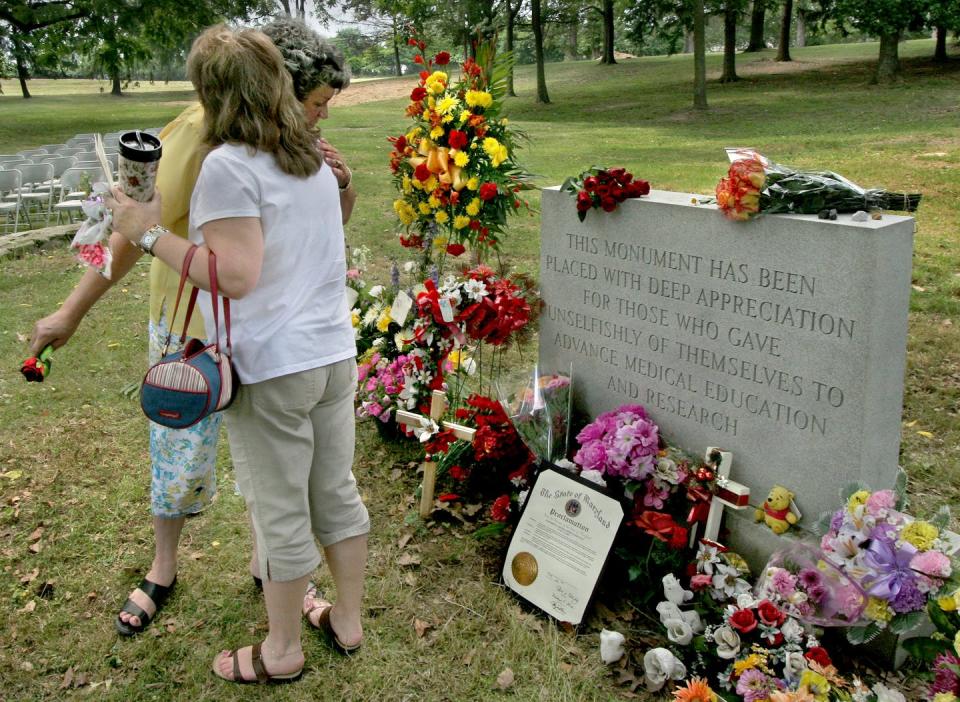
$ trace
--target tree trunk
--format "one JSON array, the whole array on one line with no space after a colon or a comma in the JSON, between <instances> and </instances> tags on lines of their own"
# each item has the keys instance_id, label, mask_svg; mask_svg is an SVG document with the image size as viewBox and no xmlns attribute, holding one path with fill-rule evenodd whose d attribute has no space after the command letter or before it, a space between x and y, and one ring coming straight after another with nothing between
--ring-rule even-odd
<instances>
[{"instance_id":1,"label":"tree trunk","mask_svg":"<svg viewBox=\"0 0 960 702\"><path fill-rule=\"evenodd\" d=\"M785 0L784 5L780 28L778 51L776 61L791 61L790 50L791 27L793 10L793 0Z\"/></svg>"},{"instance_id":2,"label":"tree trunk","mask_svg":"<svg viewBox=\"0 0 960 702\"><path fill-rule=\"evenodd\" d=\"M118 68L112 68L111 71L112 87L111 91L111 95L118 96L122 96L121 86L121 82Z\"/></svg>"},{"instance_id":3,"label":"tree trunk","mask_svg":"<svg viewBox=\"0 0 960 702\"><path fill-rule=\"evenodd\" d=\"M17 74L20 85L23 98L28 99L32 97L27 86L27 81L30 77L26 66L25 51L20 37L13 30L11 37L13 43Z\"/></svg>"},{"instance_id":4,"label":"tree trunk","mask_svg":"<svg viewBox=\"0 0 960 702\"><path fill-rule=\"evenodd\" d=\"M505 49L509 53L514 50L514 46L515 18L522 0L518 0L517 10L513 10L513 4L512 0L507 0L507 14L506 37ZM516 97L514 82L514 62L510 61L509 68L506 79L506 92L508 96Z\"/></svg>"},{"instance_id":5,"label":"tree trunk","mask_svg":"<svg viewBox=\"0 0 960 702\"><path fill-rule=\"evenodd\" d=\"M692 54L694 51L694 36L692 32L684 31L684 37L683 54Z\"/></svg>"},{"instance_id":6,"label":"tree trunk","mask_svg":"<svg viewBox=\"0 0 960 702\"><path fill-rule=\"evenodd\" d=\"M565 45L564 56L564 61L574 61L578 59L578 39L579 29L577 17L573 17L572 21L568 24L566 41Z\"/></svg>"},{"instance_id":7,"label":"tree trunk","mask_svg":"<svg viewBox=\"0 0 960 702\"><path fill-rule=\"evenodd\" d=\"M936 43L935 47L934 60L938 62L944 62L948 61L947 49L946 47L948 30L946 26L941 25L936 28Z\"/></svg>"},{"instance_id":8,"label":"tree trunk","mask_svg":"<svg viewBox=\"0 0 960 702\"><path fill-rule=\"evenodd\" d=\"M707 110L705 52L705 23L704 0L694 0L693 7L694 31L694 109Z\"/></svg>"},{"instance_id":9,"label":"tree trunk","mask_svg":"<svg viewBox=\"0 0 960 702\"><path fill-rule=\"evenodd\" d=\"M803 48L806 44L806 33L807 28L806 11L798 7L796 15L796 46Z\"/></svg>"},{"instance_id":10,"label":"tree trunk","mask_svg":"<svg viewBox=\"0 0 960 702\"><path fill-rule=\"evenodd\" d=\"M280 4L286 15L289 16L292 14L289 2L289 0L280 0Z\"/></svg>"},{"instance_id":11,"label":"tree trunk","mask_svg":"<svg viewBox=\"0 0 960 702\"><path fill-rule=\"evenodd\" d=\"M875 82L880 84L884 84L892 82L897 78L900 71L900 65L898 53L898 46L901 32L897 31L892 33L880 34L880 42L878 63Z\"/></svg>"},{"instance_id":12,"label":"tree trunk","mask_svg":"<svg viewBox=\"0 0 960 702\"><path fill-rule=\"evenodd\" d=\"M752 7L750 37L746 52L755 52L760 51L766 48L765 35L765 22L766 0L754 0Z\"/></svg>"},{"instance_id":13,"label":"tree trunk","mask_svg":"<svg viewBox=\"0 0 960 702\"><path fill-rule=\"evenodd\" d=\"M536 100L538 103L549 104L550 102L545 81L543 39L543 31L541 13L541 0L531 0L531 18L533 27L536 68L537 90L537 96Z\"/></svg>"},{"instance_id":14,"label":"tree trunk","mask_svg":"<svg viewBox=\"0 0 960 702\"><path fill-rule=\"evenodd\" d=\"M720 81L722 83L737 82L739 78L736 73L736 37L738 13L735 8L732 0L727 0L724 11L724 51L723 72Z\"/></svg>"},{"instance_id":15,"label":"tree trunk","mask_svg":"<svg viewBox=\"0 0 960 702\"><path fill-rule=\"evenodd\" d=\"M614 0L603 0L603 56L600 63L611 65L616 64L614 56Z\"/></svg>"},{"instance_id":16,"label":"tree trunk","mask_svg":"<svg viewBox=\"0 0 960 702\"><path fill-rule=\"evenodd\" d=\"M400 43L399 30L398 30L396 18L395 17L392 23L393 45L393 49L395 69L395 76L402 76L402 66L400 56Z\"/></svg>"}]
</instances>

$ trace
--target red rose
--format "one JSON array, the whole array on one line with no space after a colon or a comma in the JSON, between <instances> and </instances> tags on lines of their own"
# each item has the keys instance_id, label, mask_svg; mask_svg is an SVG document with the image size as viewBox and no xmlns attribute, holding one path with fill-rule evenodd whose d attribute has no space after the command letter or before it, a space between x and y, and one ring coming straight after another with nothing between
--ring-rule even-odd
<instances>
[{"instance_id":1,"label":"red rose","mask_svg":"<svg viewBox=\"0 0 960 702\"><path fill-rule=\"evenodd\" d=\"M601 198L601 207L604 211L608 212L612 212L616 209L617 203L613 198L608 196Z\"/></svg>"},{"instance_id":2,"label":"red rose","mask_svg":"<svg viewBox=\"0 0 960 702\"><path fill-rule=\"evenodd\" d=\"M412 91L409 98L413 101L418 102L422 100L426 97L427 93L426 89L423 87L415 87Z\"/></svg>"},{"instance_id":3,"label":"red rose","mask_svg":"<svg viewBox=\"0 0 960 702\"><path fill-rule=\"evenodd\" d=\"M418 54L414 58L414 62L418 64L423 64L423 60L422 56Z\"/></svg>"},{"instance_id":4,"label":"red rose","mask_svg":"<svg viewBox=\"0 0 960 702\"><path fill-rule=\"evenodd\" d=\"M648 181L640 179L641 180L636 180L631 183L632 189L638 196L642 196L650 194L650 185Z\"/></svg>"},{"instance_id":5,"label":"red rose","mask_svg":"<svg viewBox=\"0 0 960 702\"><path fill-rule=\"evenodd\" d=\"M447 65L451 59L449 52L441 51L434 56L434 62L438 65Z\"/></svg>"},{"instance_id":6,"label":"red rose","mask_svg":"<svg viewBox=\"0 0 960 702\"><path fill-rule=\"evenodd\" d=\"M780 626L786 619L786 615L782 612L769 600L762 600L757 607L757 612L761 621L768 626Z\"/></svg>"},{"instance_id":7,"label":"red rose","mask_svg":"<svg viewBox=\"0 0 960 702\"><path fill-rule=\"evenodd\" d=\"M465 248L462 244L456 243L454 244L449 244L446 249L447 253L455 257L459 256L465 252Z\"/></svg>"},{"instance_id":8,"label":"red rose","mask_svg":"<svg viewBox=\"0 0 960 702\"><path fill-rule=\"evenodd\" d=\"M457 130L451 130L448 137L448 143L450 148L460 150L467 144L468 138L465 132Z\"/></svg>"},{"instance_id":9,"label":"red rose","mask_svg":"<svg viewBox=\"0 0 960 702\"><path fill-rule=\"evenodd\" d=\"M757 627L757 619L752 609L739 609L731 615L729 619L729 624L743 635L752 631Z\"/></svg>"},{"instance_id":10,"label":"red rose","mask_svg":"<svg viewBox=\"0 0 960 702\"><path fill-rule=\"evenodd\" d=\"M595 190L598 184L597 177L590 176L586 178L585 177L583 186L586 191L591 192Z\"/></svg>"},{"instance_id":11,"label":"red rose","mask_svg":"<svg viewBox=\"0 0 960 702\"><path fill-rule=\"evenodd\" d=\"M652 510L646 510L633 520L633 524L642 529L651 536L666 543L670 540L677 525L669 514L659 512Z\"/></svg>"},{"instance_id":12,"label":"red rose","mask_svg":"<svg viewBox=\"0 0 960 702\"><path fill-rule=\"evenodd\" d=\"M416 168L414 174L416 178L422 182L426 182L431 177L431 173L425 162L420 164Z\"/></svg>"},{"instance_id":13,"label":"red rose","mask_svg":"<svg viewBox=\"0 0 960 702\"><path fill-rule=\"evenodd\" d=\"M488 201L496 197L498 193L498 188L496 184L492 183L483 183L479 189L479 197L484 201Z\"/></svg>"},{"instance_id":14,"label":"red rose","mask_svg":"<svg viewBox=\"0 0 960 702\"><path fill-rule=\"evenodd\" d=\"M825 648L817 646L810 649L804 654L805 658L816 663L824 668L833 664L832 663L829 654Z\"/></svg>"}]
</instances>

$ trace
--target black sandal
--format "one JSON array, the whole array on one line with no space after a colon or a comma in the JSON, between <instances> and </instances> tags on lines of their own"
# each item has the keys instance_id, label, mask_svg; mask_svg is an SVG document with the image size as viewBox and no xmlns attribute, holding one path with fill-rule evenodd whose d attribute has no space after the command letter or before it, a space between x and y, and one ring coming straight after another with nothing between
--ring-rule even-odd
<instances>
[{"instance_id":1,"label":"black sandal","mask_svg":"<svg viewBox=\"0 0 960 702\"><path fill-rule=\"evenodd\" d=\"M132 636L142 632L159 612L171 593L176 583L176 576L169 586L163 586L145 579L140 583L139 589L154 602L155 608L153 615L149 615L138 605L129 597L120 611L140 618L140 626L134 626L122 620L118 614L115 620L115 627L119 634L126 636Z\"/></svg>"}]
</instances>

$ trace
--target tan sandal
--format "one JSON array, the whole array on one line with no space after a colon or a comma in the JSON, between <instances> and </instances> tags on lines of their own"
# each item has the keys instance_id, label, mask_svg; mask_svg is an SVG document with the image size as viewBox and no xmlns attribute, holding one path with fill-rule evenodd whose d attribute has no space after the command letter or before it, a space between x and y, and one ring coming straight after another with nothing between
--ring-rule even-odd
<instances>
[{"instance_id":1,"label":"tan sandal","mask_svg":"<svg viewBox=\"0 0 960 702\"><path fill-rule=\"evenodd\" d=\"M268 673L263 663L261 651L262 642L258 642L252 645L251 664L256 677L252 679L243 677L240 669L239 658L239 649L222 652L215 657L213 665L214 674L227 681L242 684L282 684L297 681L302 677L303 668L293 673L278 675L272 675ZM224 677L218 670L217 664L224 654L232 658L232 678Z\"/></svg>"},{"instance_id":2,"label":"tan sandal","mask_svg":"<svg viewBox=\"0 0 960 702\"><path fill-rule=\"evenodd\" d=\"M319 597L319 592L316 586L311 583L305 595L316 601L314 606L303 610L309 624L324 633L332 648L340 654L349 656L358 652L362 645L362 641L348 646L341 641L331 625L330 614L333 608L333 604ZM316 625L310 616L319 610Z\"/></svg>"}]
</instances>

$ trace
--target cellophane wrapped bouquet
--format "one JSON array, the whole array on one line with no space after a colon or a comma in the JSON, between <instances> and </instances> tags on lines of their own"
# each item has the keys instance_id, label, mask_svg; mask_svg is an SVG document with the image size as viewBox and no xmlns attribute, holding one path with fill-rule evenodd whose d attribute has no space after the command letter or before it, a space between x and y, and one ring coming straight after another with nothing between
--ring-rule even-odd
<instances>
[{"instance_id":1,"label":"cellophane wrapped bouquet","mask_svg":"<svg viewBox=\"0 0 960 702\"><path fill-rule=\"evenodd\" d=\"M571 406L572 365L564 374L548 372L536 365L531 374L516 390L506 391L498 385L498 391L503 408L517 432L531 452L541 461L556 463L565 459L568 453Z\"/></svg>"}]
</instances>

